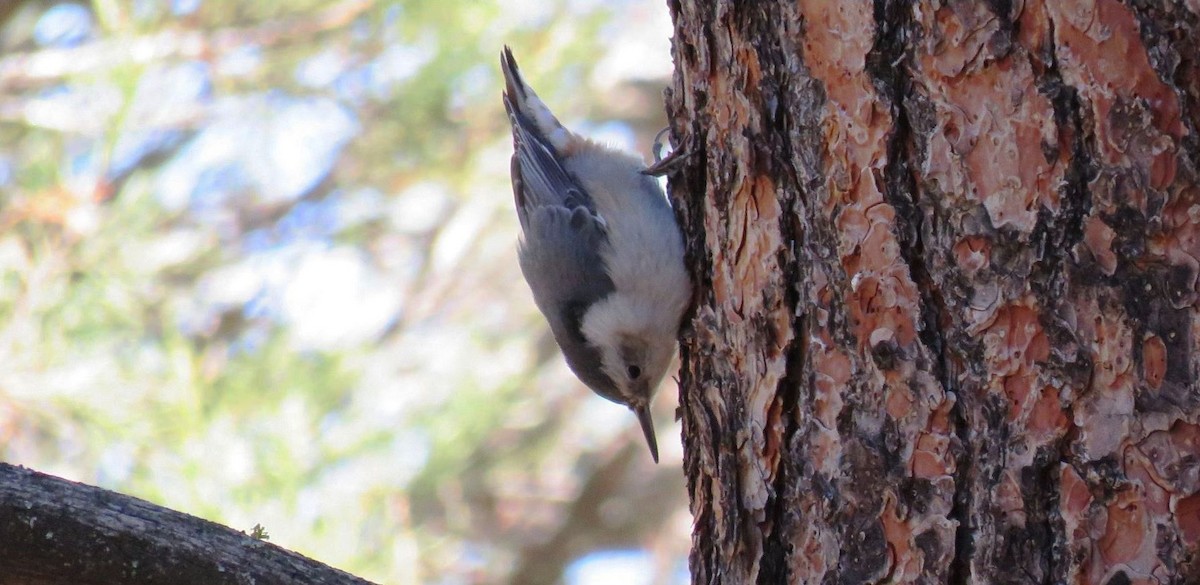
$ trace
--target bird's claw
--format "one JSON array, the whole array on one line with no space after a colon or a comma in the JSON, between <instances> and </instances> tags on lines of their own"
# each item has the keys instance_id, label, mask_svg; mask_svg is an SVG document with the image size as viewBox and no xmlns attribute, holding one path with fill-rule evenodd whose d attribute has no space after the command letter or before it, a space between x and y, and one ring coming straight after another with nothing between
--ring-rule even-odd
<instances>
[{"instance_id":1,"label":"bird's claw","mask_svg":"<svg viewBox=\"0 0 1200 585\"><path fill-rule=\"evenodd\" d=\"M673 149L664 157L661 153L665 145L662 139L664 135L669 132L670 128L668 127L660 131L656 136L652 147L655 163L642 171L642 174L653 176L662 176L674 173L681 167L683 162L692 154L692 151L686 151L679 149Z\"/></svg>"}]
</instances>

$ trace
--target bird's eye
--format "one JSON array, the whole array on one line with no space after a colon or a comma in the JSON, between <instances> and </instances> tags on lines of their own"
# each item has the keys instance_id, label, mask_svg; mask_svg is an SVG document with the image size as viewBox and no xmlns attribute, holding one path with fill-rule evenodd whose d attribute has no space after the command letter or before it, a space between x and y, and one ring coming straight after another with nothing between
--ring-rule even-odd
<instances>
[{"instance_id":1,"label":"bird's eye","mask_svg":"<svg viewBox=\"0 0 1200 585\"><path fill-rule=\"evenodd\" d=\"M635 380L639 378L642 372L640 367L636 365L629 365L627 369L627 374L631 380Z\"/></svg>"}]
</instances>

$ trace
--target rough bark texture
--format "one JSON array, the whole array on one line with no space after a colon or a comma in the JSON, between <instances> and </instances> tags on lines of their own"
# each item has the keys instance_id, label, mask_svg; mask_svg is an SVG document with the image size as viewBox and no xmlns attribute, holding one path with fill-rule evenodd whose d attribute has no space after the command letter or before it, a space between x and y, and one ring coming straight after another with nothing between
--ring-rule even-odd
<instances>
[{"instance_id":1,"label":"rough bark texture","mask_svg":"<svg viewBox=\"0 0 1200 585\"><path fill-rule=\"evenodd\" d=\"M1195 0L893 1L698 2L671 0L676 78L666 100L678 146L692 153L670 184L689 244L689 262L698 286L695 311L685 325L681 396L687 471L695 528L691 567L694 583L1200 583L1200 414L1197 289L1200 260L1200 3Z\"/></svg>"},{"instance_id":2,"label":"rough bark texture","mask_svg":"<svg viewBox=\"0 0 1200 585\"><path fill-rule=\"evenodd\" d=\"M145 585L296 584L359 585L368 582L247 535L204 520L155 506L145 501L0 463L0 585L96 585L118 584Z\"/></svg>"}]
</instances>

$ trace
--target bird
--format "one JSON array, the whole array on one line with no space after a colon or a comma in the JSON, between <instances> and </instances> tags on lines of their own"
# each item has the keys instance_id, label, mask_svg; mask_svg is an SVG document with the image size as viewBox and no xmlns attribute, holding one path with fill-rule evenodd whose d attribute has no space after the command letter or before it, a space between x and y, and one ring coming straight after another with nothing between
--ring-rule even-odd
<instances>
[{"instance_id":1,"label":"bird","mask_svg":"<svg viewBox=\"0 0 1200 585\"><path fill-rule=\"evenodd\" d=\"M510 168L515 207L521 231L517 252L522 273L571 371L597 395L631 409L637 418L655 463L659 457L650 404L675 355L682 317L690 302L693 287L684 260L684 240L672 208L657 180L646 174L643 158L591 140L566 128L525 81L509 46L505 46L499 59L505 83L503 100L512 130L514 148Z\"/></svg>"}]
</instances>

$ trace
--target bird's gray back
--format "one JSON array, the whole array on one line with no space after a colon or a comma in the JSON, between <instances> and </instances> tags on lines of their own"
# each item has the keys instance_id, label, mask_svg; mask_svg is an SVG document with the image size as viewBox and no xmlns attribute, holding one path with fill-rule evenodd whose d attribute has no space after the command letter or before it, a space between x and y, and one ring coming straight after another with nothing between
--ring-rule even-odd
<instances>
[{"instance_id":1,"label":"bird's gray back","mask_svg":"<svg viewBox=\"0 0 1200 585\"><path fill-rule=\"evenodd\" d=\"M616 391L614 383L603 372L599 350L587 342L581 330L583 317L589 307L616 290L602 258L609 241L605 222L597 213L595 202L573 174L563 167L564 153L558 152L546 132L568 133L548 111L541 111L544 127L534 118L538 111L529 102L538 98L524 82L510 52L506 49L501 59L506 81L504 103L513 131L514 153L510 164L514 199L523 234L518 253L521 267L538 307L547 319L556 340L570 367L581 380L599 394L612 398Z\"/></svg>"},{"instance_id":2,"label":"bird's gray back","mask_svg":"<svg viewBox=\"0 0 1200 585\"><path fill-rule=\"evenodd\" d=\"M533 294L535 302L547 319L555 338L572 370L592 389L607 396L615 392L615 385L602 371L599 351L587 342L581 330L581 322L588 308L614 291L614 286L605 269L600 250L607 242L602 228L585 208L568 209L561 206L544 206L529 209L523 240L518 252L521 268Z\"/></svg>"}]
</instances>

